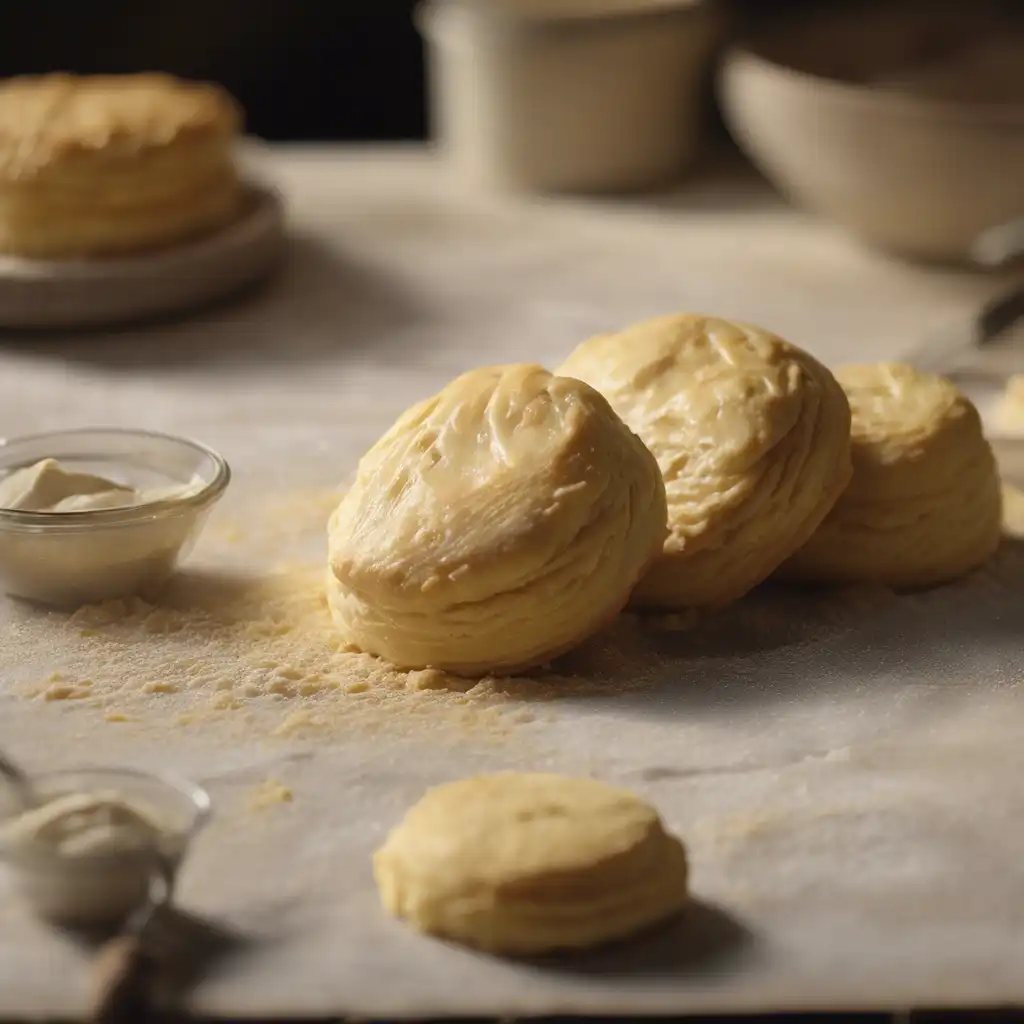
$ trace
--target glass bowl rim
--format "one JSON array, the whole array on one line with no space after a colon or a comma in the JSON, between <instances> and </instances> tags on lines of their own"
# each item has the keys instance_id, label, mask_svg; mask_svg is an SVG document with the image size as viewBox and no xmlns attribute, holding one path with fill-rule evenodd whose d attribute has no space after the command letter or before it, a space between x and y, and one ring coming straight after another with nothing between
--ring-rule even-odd
<instances>
[{"instance_id":1,"label":"glass bowl rim","mask_svg":"<svg viewBox=\"0 0 1024 1024\"><path fill-rule=\"evenodd\" d=\"M0 529L38 533L53 532L85 532L90 530L137 524L177 516L192 510L198 511L210 505L221 497L231 481L231 469L226 459L210 446L191 438L154 431L111 427L85 427L64 430L50 431L0 439L0 455L14 449L19 445L72 438L90 434L156 440L189 449L213 464L212 478L199 489L182 497L173 497L154 502L117 508L66 512L47 512L0 508Z\"/></svg>"},{"instance_id":2,"label":"glass bowl rim","mask_svg":"<svg viewBox=\"0 0 1024 1024\"><path fill-rule=\"evenodd\" d=\"M118 778L154 783L184 799L192 809L191 819L184 829L166 829L164 833L181 842L182 855L196 835L205 827L213 813L213 803L208 791L202 785L175 773L106 765L78 765L66 768L54 769L29 774L29 781L34 786L44 786L47 781L79 775L111 779L112 784ZM104 853L68 860L42 846L32 846L33 863L30 867L58 867L64 870L88 870L92 867L101 867L119 858L116 853ZM11 860L14 849L2 836L0 831L0 860ZM150 802L140 798L139 804L148 809Z\"/></svg>"}]
</instances>

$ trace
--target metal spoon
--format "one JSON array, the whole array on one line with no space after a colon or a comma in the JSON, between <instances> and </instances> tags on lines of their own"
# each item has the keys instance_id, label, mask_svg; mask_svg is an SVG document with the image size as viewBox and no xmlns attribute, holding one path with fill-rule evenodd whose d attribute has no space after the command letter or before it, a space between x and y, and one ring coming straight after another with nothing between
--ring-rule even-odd
<instances>
[{"instance_id":1,"label":"metal spoon","mask_svg":"<svg viewBox=\"0 0 1024 1024\"><path fill-rule=\"evenodd\" d=\"M933 338L904 360L920 370L952 376L960 371L963 359L968 354L993 344L1024 317L1024 282L1020 282L986 303L975 315L967 326L957 325ZM1024 217L992 227L978 236L971 249L971 256L975 266L989 270L1007 268L1024 257Z\"/></svg>"}]
</instances>

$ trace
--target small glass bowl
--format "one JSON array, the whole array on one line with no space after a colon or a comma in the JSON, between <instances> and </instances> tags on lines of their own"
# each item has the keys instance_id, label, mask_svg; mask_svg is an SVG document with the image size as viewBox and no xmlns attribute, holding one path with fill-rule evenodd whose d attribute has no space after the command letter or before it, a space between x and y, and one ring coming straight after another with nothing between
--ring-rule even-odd
<instances>
[{"instance_id":1,"label":"small glass bowl","mask_svg":"<svg viewBox=\"0 0 1024 1024\"><path fill-rule=\"evenodd\" d=\"M96 767L42 773L30 779L34 790L42 800L78 793L114 792L141 811L149 813L164 830L155 848L69 857L63 856L42 844L13 844L4 837L1 825L21 812L15 792L0 785L0 859L10 867L17 889L40 916L67 927L92 928L114 926L147 903L158 875L172 883L190 844L211 816L211 801L206 791L196 784L171 776L127 769Z\"/></svg>"},{"instance_id":2,"label":"small glass bowl","mask_svg":"<svg viewBox=\"0 0 1024 1024\"><path fill-rule=\"evenodd\" d=\"M186 495L119 508L70 512L35 512L0 508L0 587L11 596L55 607L70 607L159 589L194 544L210 510L226 489L231 477L229 465L218 453L195 441L150 432L115 429L81 429L20 437L0 442L0 476L50 457L75 470L114 478L139 488L196 484Z\"/></svg>"}]
</instances>

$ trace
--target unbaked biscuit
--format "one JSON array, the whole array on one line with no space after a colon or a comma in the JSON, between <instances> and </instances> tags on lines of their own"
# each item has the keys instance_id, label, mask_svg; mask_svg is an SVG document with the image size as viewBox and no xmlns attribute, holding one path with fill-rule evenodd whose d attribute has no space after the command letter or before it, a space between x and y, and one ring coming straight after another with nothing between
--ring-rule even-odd
<instances>
[{"instance_id":1,"label":"unbaked biscuit","mask_svg":"<svg viewBox=\"0 0 1024 1024\"><path fill-rule=\"evenodd\" d=\"M981 565L995 552L1001 537L1001 486L993 451L983 435L981 420L973 404L949 381L897 364L842 367L836 374L848 396L852 410L853 476L850 486L807 545L788 562L783 571L787 577L823 582L872 582L909 590L950 581Z\"/></svg>"},{"instance_id":2,"label":"unbaked biscuit","mask_svg":"<svg viewBox=\"0 0 1024 1024\"><path fill-rule=\"evenodd\" d=\"M470 676L491 672L511 672L540 664L568 650L610 621L627 602L631 589L660 549L666 530L665 492L655 460L597 392L579 381L554 376L534 365L516 365L475 370L460 377L438 394L408 410L360 462L355 481L330 519L328 593L333 620L346 643L405 668L432 667Z\"/></svg>"},{"instance_id":3,"label":"unbaked biscuit","mask_svg":"<svg viewBox=\"0 0 1024 1024\"><path fill-rule=\"evenodd\" d=\"M9 79L0 85L0 252L28 257L53 259L124 254L167 246L213 230L236 218L244 199L232 152L243 119L239 107L224 91L213 85L182 82L162 74L83 77L59 74Z\"/></svg>"},{"instance_id":4,"label":"unbaked biscuit","mask_svg":"<svg viewBox=\"0 0 1024 1024\"><path fill-rule=\"evenodd\" d=\"M642 323L617 334L601 335L581 344L557 371L593 384L654 453L664 476L668 499L669 531L663 554L634 592L634 605L667 611L719 607L735 601L767 577L812 534L845 487L850 475L849 405L832 375L811 356L761 328L700 315L676 315Z\"/></svg>"},{"instance_id":5,"label":"unbaked biscuit","mask_svg":"<svg viewBox=\"0 0 1024 1024\"><path fill-rule=\"evenodd\" d=\"M666 831L656 811L633 794L596 781L549 774L506 773L453 782L430 790L391 833L372 861L383 907L420 931L498 954L525 955L592 946L628 937L677 913L688 900L688 869L684 844Z\"/></svg>"}]
</instances>

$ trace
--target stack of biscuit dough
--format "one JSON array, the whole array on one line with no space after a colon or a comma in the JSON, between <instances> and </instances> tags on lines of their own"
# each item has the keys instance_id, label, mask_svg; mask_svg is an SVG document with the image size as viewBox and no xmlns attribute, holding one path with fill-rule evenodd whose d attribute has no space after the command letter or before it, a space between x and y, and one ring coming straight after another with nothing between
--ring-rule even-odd
<instances>
[{"instance_id":1,"label":"stack of biscuit dough","mask_svg":"<svg viewBox=\"0 0 1024 1024\"><path fill-rule=\"evenodd\" d=\"M774 573L826 583L868 581L906 589L953 580L982 564L996 551L1001 536L1001 482L976 409L949 381L898 365L846 367L835 375L806 353L766 330L717 318L687 314L662 318L583 342L553 375L536 366L493 367L470 372L404 414L361 461L355 483L329 520L328 597L334 621L345 642L403 666L434 667L468 675L528 668L565 651L602 626L629 601L645 609L715 609L738 599ZM528 955L590 946L628 937L684 909L689 885L685 848L641 798L588 779L508 773L459 781L430 790L394 829L373 858L382 906L417 930L497 954Z\"/></svg>"},{"instance_id":2,"label":"stack of biscuit dough","mask_svg":"<svg viewBox=\"0 0 1024 1024\"><path fill-rule=\"evenodd\" d=\"M522 671L566 652L609 622L625 605L661 611L713 610L731 604L773 574L823 583L871 582L903 590L950 581L981 565L994 553L1001 536L1001 490L995 461L975 407L948 381L897 365L848 367L834 375L810 355L766 330L713 317L685 314L657 319L582 343L553 375L535 366L492 367L468 373L406 413L361 461L355 483L330 519L327 589L334 622L347 644L407 668L433 667L468 676Z\"/></svg>"},{"instance_id":3,"label":"stack of biscuit dough","mask_svg":"<svg viewBox=\"0 0 1024 1024\"><path fill-rule=\"evenodd\" d=\"M55 74L11 79L0 84L0 252L23 257L53 260L123 255L164 248L216 230L239 216L244 199L234 159L234 148L243 118L239 106L222 90L214 85L187 83L162 74L83 77Z\"/></svg>"}]
</instances>

